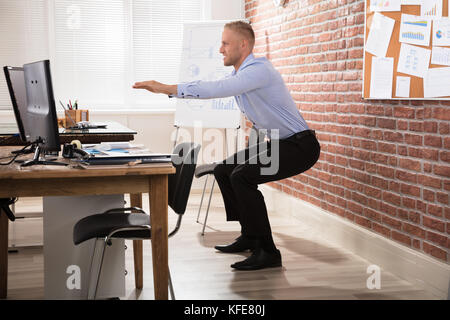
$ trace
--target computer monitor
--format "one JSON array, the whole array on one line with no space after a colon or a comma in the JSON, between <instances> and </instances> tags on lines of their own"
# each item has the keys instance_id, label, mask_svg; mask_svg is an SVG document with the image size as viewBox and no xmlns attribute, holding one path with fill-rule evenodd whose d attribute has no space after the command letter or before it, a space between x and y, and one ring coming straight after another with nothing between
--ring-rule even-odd
<instances>
[{"instance_id":1,"label":"computer monitor","mask_svg":"<svg viewBox=\"0 0 450 320\"><path fill-rule=\"evenodd\" d=\"M23 163L22 166L27 166L37 164L67 164L57 162L40 160L41 152L50 152L54 151L59 152L61 148L60 144L56 113L51 76L49 59L23 65L27 102L27 110L23 122L27 136L27 141L31 142L37 146L33 160Z\"/></svg>"},{"instance_id":2,"label":"computer monitor","mask_svg":"<svg viewBox=\"0 0 450 320\"><path fill-rule=\"evenodd\" d=\"M27 142L26 135L27 133L24 128L23 122L26 118L25 114L27 113L27 98L26 93L24 76L24 72L22 67L16 67L4 66L4 72L12 104L17 125L18 129L19 129L20 137L23 142Z\"/></svg>"}]
</instances>

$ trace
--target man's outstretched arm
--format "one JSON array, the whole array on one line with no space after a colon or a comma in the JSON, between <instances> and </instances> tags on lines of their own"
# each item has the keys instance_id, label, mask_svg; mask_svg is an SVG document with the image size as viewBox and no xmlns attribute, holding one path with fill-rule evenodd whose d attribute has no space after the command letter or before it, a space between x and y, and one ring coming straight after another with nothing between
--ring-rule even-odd
<instances>
[{"instance_id":1,"label":"man's outstretched arm","mask_svg":"<svg viewBox=\"0 0 450 320\"><path fill-rule=\"evenodd\" d=\"M136 82L133 86L133 88L138 89L145 89L151 92L156 93L160 93L170 95L177 95L177 85L169 85L165 84L152 80L148 81Z\"/></svg>"}]
</instances>

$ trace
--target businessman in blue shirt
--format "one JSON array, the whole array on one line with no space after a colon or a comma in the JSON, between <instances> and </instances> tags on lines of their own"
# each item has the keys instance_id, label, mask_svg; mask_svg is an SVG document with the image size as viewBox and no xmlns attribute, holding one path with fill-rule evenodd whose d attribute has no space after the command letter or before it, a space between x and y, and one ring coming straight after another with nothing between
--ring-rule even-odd
<instances>
[{"instance_id":1,"label":"businessman in blue shirt","mask_svg":"<svg viewBox=\"0 0 450 320\"><path fill-rule=\"evenodd\" d=\"M222 194L228 221L239 221L241 226L241 235L230 245L217 245L216 249L225 253L237 253L249 250L253 253L244 260L230 265L237 270L254 270L273 267L280 267L282 263L281 255L274 243L263 195L258 189L258 184L284 179L301 173L312 167L318 160L320 153L320 146L313 131L309 128L296 106L280 74L266 58L255 58L252 52L255 41L254 33L250 24L236 20L225 25L222 35L222 44L220 50L225 66L233 66L234 70L229 77L215 81L196 81L174 85L163 84L156 81L136 82L133 87L184 99L207 99L234 96L239 108L252 123L254 129L267 133L267 139L257 141L255 154L253 145L240 151L216 166L214 173ZM263 171L268 168L267 158L277 160L275 172Z\"/></svg>"}]
</instances>

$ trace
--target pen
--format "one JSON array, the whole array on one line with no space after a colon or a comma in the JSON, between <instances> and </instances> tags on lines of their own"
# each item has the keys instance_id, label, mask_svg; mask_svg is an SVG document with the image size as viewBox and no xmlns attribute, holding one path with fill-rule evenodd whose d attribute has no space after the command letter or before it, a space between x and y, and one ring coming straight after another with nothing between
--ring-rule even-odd
<instances>
[{"instance_id":1,"label":"pen","mask_svg":"<svg viewBox=\"0 0 450 320\"><path fill-rule=\"evenodd\" d=\"M76 126L76 123L70 115L70 113L66 112L64 113L69 116L70 120L72 121L75 126ZM64 110L67 111L67 110L64 106L62 102L59 100L60 103Z\"/></svg>"},{"instance_id":2,"label":"pen","mask_svg":"<svg viewBox=\"0 0 450 320\"><path fill-rule=\"evenodd\" d=\"M70 110L73 110L70 98L69 100Z\"/></svg>"},{"instance_id":3,"label":"pen","mask_svg":"<svg viewBox=\"0 0 450 320\"><path fill-rule=\"evenodd\" d=\"M74 103L75 110L78 110L78 107L77 100L75 100L75 105Z\"/></svg>"}]
</instances>

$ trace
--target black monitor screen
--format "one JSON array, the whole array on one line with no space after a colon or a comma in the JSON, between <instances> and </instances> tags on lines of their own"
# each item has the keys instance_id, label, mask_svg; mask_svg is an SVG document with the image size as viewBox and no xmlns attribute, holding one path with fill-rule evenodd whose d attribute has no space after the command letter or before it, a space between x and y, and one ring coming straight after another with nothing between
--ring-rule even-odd
<instances>
[{"instance_id":1,"label":"black monitor screen","mask_svg":"<svg viewBox=\"0 0 450 320\"><path fill-rule=\"evenodd\" d=\"M23 68L19 67L13 67L5 66L4 71L9 91L14 112L17 124L20 134L21 140L25 142L27 133L24 128L28 126L23 124L23 122L26 118L27 106L27 101Z\"/></svg>"},{"instance_id":2,"label":"black monitor screen","mask_svg":"<svg viewBox=\"0 0 450 320\"><path fill-rule=\"evenodd\" d=\"M52 85L49 60L40 61L23 65L24 70L26 93L28 106L26 115L27 119L24 121L24 125L29 123L25 129L27 133L27 140L31 142L39 141L38 145L42 151L60 151L60 145L55 104Z\"/></svg>"}]
</instances>

